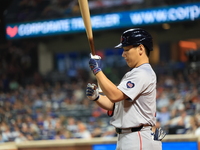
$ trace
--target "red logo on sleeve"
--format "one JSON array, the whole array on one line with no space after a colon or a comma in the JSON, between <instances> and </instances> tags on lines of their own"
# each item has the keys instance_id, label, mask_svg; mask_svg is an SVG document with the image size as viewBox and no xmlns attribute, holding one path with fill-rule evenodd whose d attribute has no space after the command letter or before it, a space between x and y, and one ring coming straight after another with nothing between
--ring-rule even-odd
<instances>
[{"instance_id":1,"label":"red logo on sleeve","mask_svg":"<svg viewBox=\"0 0 200 150\"><path fill-rule=\"evenodd\" d=\"M130 81L129 80L126 84L127 88L132 88L136 85Z\"/></svg>"}]
</instances>

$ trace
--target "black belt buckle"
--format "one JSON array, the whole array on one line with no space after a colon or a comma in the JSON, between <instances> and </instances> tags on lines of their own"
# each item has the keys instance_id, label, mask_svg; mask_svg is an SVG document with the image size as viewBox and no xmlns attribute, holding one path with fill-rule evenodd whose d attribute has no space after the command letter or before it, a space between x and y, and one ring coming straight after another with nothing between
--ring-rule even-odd
<instances>
[{"instance_id":1,"label":"black belt buckle","mask_svg":"<svg viewBox=\"0 0 200 150\"><path fill-rule=\"evenodd\" d=\"M135 128L131 128L132 133L133 132L140 131L143 127L143 125Z\"/></svg>"},{"instance_id":2,"label":"black belt buckle","mask_svg":"<svg viewBox=\"0 0 200 150\"><path fill-rule=\"evenodd\" d=\"M133 128L130 128L130 131L133 132L140 131L143 127L143 125L141 125L141 126ZM122 133L122 129L118 128L116 128L116 133L121 134Z\"/></svg>"},{"instance_id":3,"label":"black belt buckle","mask_svg":"<svg viewBox=\"0 0 200 150\"><path fill-rule=\"evenodd\" d=\"M131 128L132 133L133 132L140 131L143 127L143 125L141 125L141 126L133 128Z\"/></svg>"}]
</instances>

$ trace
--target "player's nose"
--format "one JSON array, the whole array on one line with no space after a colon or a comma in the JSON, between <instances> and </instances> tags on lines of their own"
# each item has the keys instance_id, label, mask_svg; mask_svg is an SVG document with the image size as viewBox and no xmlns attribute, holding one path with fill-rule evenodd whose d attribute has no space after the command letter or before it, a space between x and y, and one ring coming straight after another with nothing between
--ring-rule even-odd
<instances>
[{"instance_id":1,"label":"player's nose","mask_svg":"<svg viewBox=\"0 0 200 150\"><path fill-rule=\"evenodd\" d=\"M125 52L123 50L122 54L122 57L125 57Z\"/></svg>"}]
</instances>

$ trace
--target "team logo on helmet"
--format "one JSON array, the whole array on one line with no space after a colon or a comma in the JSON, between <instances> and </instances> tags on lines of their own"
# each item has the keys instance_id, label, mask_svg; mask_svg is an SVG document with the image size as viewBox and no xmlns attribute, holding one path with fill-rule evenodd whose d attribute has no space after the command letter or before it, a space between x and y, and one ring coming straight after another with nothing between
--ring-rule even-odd
<instances>
[{"instance_id":1,"label":"team logo on helmet","mask_svg":"<svg viewBox=\"0 0 200 150\"><path fill-rule=\"evenodd\" d=\"M127 39L123 36L121 36L120 41L120 43L124 43L126 40Z\"/></svg>"},{"instance_id":2,"label":"team logo on helmet","mask_svg":"<svg viewBox=\"0 0 200 150\"><path fill-rule=\"evenodd\" d=\"M132 88L136 85L130 81L129 80L126 84L127 88Z\"/></svg>"}]
</instances>

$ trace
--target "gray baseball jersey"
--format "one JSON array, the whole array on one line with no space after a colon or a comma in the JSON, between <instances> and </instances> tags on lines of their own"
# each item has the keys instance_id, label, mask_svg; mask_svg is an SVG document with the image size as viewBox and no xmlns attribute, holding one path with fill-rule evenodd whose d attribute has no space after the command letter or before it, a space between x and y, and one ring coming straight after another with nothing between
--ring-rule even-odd
<instances>
[{"instance_id":1,"label":"gray baseball jersey","mask_svg":"<svg viewBox=\"0 0 200 150\"><path fill-rule=\"evenodd\" d=\"M129 97L129 99L115 103L113 115L110 121L110 123L114 126L118 128L124 128L137 127L141 125L142 124L147 124L153 126L155 125L156 121L155 114L156 116L156 77L155 73L151 67L150 64L144 64L136 68L134 68L125 74L120 83L118 87L121 91Z\"/></svg>"}]
</instances>

